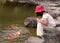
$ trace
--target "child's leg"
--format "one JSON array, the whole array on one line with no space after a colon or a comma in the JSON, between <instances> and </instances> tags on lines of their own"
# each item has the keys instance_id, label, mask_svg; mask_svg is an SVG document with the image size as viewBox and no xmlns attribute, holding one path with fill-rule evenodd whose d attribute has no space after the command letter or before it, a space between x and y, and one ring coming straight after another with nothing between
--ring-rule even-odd
<instances>
[{"instance_id":1,"label":"child's leg","mask_svg":"<svg viewBox=\"0 0 60 43\"><path fill-rule=\"evenodd\" d=\"M44 35L43 28L42 24L39 22L37 22L37 36L43 36Z\"/></svg>"},{"instance_id":2,"label":"child's leg","mask_svg":"<svg viewBox=\"0 0 60 43\"><path fill-rule=\"evenodd\" d=\"M56 30L55 26L50 25L52 26L48 25L48 26L43 25L44 30L46 30L48 32L55 32Z\"/></svg>"}]
</instances>

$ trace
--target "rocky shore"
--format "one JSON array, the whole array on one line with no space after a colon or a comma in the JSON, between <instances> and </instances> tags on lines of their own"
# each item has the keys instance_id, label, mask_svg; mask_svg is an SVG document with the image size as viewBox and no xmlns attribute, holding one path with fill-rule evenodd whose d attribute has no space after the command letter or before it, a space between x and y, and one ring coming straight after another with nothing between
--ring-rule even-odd
<instances>
[{"instance_id":1,"label":"rocky shore","mask_svg":"<svg viewBox=\"0 0 60 43\"><path fill-rule=\"evenodd\" d=\"M59 39L60 41L60 33L59 35L60 31L60 5L59 1L54 1L54 2L49 0L46 2L39 2L39 4L43 5L46 11L52 15L56 22L56 26L57 25L55 29L52 31L51 29L50 33L47 29L47 32L45 31L44 39L42 39L46 41L42 42L39 43L60 43ZM34 18L36 17L27 17L24 22L24 25L30 27L36 27L36 23L37 24L35 19ZM53 32L54 31L56 32ZM32 43L32 42L31 41L31 43Z\"/></svg>"}]
</instances>

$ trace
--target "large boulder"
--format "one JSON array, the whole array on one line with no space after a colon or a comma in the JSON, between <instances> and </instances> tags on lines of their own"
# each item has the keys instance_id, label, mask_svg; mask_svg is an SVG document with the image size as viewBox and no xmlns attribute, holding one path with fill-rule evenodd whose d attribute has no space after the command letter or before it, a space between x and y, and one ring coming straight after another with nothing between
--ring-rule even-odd
<instances>
[{"instance_id":1,"label":"large boulder","mask_svg":"<svg viewBox=\"0 0 60 43\"><path fill-rule=\"evenodd\" d=\"M55 18L60 21L60 16L59 16L57 17Z\"/></svg>"},{"instance_id":2,"label":"large boulder","mask_svg":"<svg viewBox=\"0 0 60 43\"><path fill-rule=\"evenodd\" d=\"M57 0L4 0L4 3L8 2L12 2L13 5L14 1L16 3L17 1L17 5L19 2L20 4L23 3L29 4L33 5L34 3L34 5L41 4L45 6L52 7L49 5L53 5L54 3L54 7L55 6L59 6L60 0L55 1ZM55 4L56 2L56 5ZM47 9L48 9L48 8L47 7Z\"/></svg>"},{"instance_id":3,"label":"large boulder","mask_svg":"<svg viewBox=\"0 0 60 43\"><path fill-rule=\"evenodd\" d=\"M59 17L56 18L55 21L56 21L56 24L57 25L55 29L52 30L51 29L49 30L48 28L47 30L44 30L44 40L45 40L44 43L60 43L59 39L60 40L60 20L59 20ZM35 43L36 42L37 43L38 40L38 43L43 43L39 41L40 39L37 39L33 37L32 38L28 38L28 40L25 41L25 43ZM26 18L25 20L27 20L27 21L25 21L25 23L29 24L28 26L32 23L29 24L29 22L31 21L32 17L30 17L31 19L28 20ZM33 22L32 25L33 25L34 21L32 19ZM30 26L30 27L32 27ZM29 21L30 20L30 21ZM36 40L36 41L35 41Z\"/></svg>"},{"instance_id":4,"label":"large boulder","mask_svg":"<svg viewBox=\"0 0 60 43\"><path fill-rule=\"evenodd\" d=\"M55 20L56 24L56 27L59 27L60 25L60 20Z\"/></svg>"},{"instance_id":5,"label":"large boulder","mask_svg":"<svg viewBox=\"0 0 60 43\"><path fill-rule=\"evenodd\" d=\"M60 41L60 31L54 30L54 33L53 31L49 32L50 31L44 32L44 38L40 39L42 38L34 37L29 37L26 41L25 39L24 43L60 43L59 39Z\"/></svg>"},{"instance_id":6,"label":"large boulder","mask_svg":"<svg viewBox=\"0 0 60 43\"><path fill-rule=\"evenodd\" d=\"M60 1L58 0L59 1L53 0L55 1L51 0L46 1L48 0L44 1L46 2L42 2L40 1L39 3L44 6L45 10L46 11L50 14L55 18L58 16L60 16L60 2L59 4Z\"/></svg>"},{"instance_id":7,"label":"large boulder","mask_svg":"<svg viewBox=\"0 0 60 43\"><path fill-rule=\"evenodd\" d=\"M44 38L41 39L37 37L30 37L23 43L44 43L45 39L44 41Z\"/></svg>"},{"instance_id":8,"label":"large boulder","mask_svg":"<svg viewBox=\"0 0 60 43\"><path fill-rule=\"evenodd\" d=\"M45 43L60 43L59 39L60 41L60 32L58 31L54 31L56 32L48 32L44 35L45 41Z\"/></svg>"},{"instance_id":9,"label":"large boulder","mask_svg":"<svg viewBox=\"0 0 60 43\"><path fill-rule=\"evenodd\" d=\"M16 5L21 4L26 4L33 5L37 5L37 2L34 0L5 0L4 3L5 4L9 4L7 3L12 4L18 4Z\"/></svg>"},{"instance_id":10,"label":"large boulder","mask_svg":"<svg viewBox=\"0 0 60 43\"><path fill-rule=\"evenodd\" d=\"M50 6L46 9L49 9L47 11L55 18L59 16L60 16L60 7L54 7Z\"/></svg>"},{"instance_id":11,"label":"large boulder","mask_svg":"<svg viewBox=\"0 0 60 43\"><path fill-rule=\"evenodd\" d=\"M59 31L60 31L60 27L56 27L56 30Z\"/></svg>"},{"instance_id":12,"label":"large boulder","mask_svg":"<svg viewBox=\"0 0 60 43\"><path fill-rule=\"evenodd\" d=\"M24 25L27 27L36 27L37 23L35 19L35 17L27 17L24 21Z\"/></svg>"}]
</instances>

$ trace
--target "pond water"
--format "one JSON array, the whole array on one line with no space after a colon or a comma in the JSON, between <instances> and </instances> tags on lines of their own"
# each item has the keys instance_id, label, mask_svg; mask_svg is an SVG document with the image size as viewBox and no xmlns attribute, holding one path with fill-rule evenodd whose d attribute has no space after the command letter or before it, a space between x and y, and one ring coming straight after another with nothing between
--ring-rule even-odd
<instances>
[{"instance_id":1,"label":"pond water","mask_svg":"<svg viewBox=\"0 0 60 43\"><path fill-rule=\"evenodd\" d=\"M16 23L23 24L25 18L29 16L33 16L34 14L34 7L30 7L29 5L29 7L25 6L0 6L0 23L5 25L13 23Z\"/></svg>"},{"instance_id":2,"label":"pond water","mask_svg":"<svg viewBox=\"0 0 60 43\"><path fill-rule=\"evenodd\" d=\"M30 16L34 16L34 6L21 5L19 6L8 6L0 5L0 23L4 28L0 28L0 35L1 35L5 34L1 31L7 30L8 31L10 29L5 28L6 27L11 24L18 24L22 26L24 26L23 21L24 23L25 18ZM0 43L20 43L20 40L18 39L13 40L1 41L3 39L0 39ZM30 35L32 36L36 36L36 29L34 28L26 28L31 32ZM23 41L23 40L22 39L22 41ZM21 43L22 43L22 42L21 41Z\"/></svg>"}]
</instances>

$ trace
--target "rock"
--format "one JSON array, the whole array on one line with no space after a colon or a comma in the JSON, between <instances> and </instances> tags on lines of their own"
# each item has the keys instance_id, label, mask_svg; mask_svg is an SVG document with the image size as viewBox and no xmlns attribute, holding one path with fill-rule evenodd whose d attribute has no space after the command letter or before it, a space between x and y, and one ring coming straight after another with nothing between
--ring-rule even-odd
<instances>
[{"instance_id":1,"label":"rock","mask_svg":"<svg viewBox=\"0 0 60 43\"><path fill-rule=\"evenodd\" d=\"M17 5L19 3L24 3L34 5L41 4L47 6L45 5L52 6L50 5L54 6L58 6L58 5L60 2L59 0L58 1L54 0L55 1L51 0L45 0L47 1L43 0L6 0L5 3L8 1L8 2L12 2L13 5L14 1L16 3L17 1ZM45 4L42 4L43 3Z\"/></svg>"},{"instance_id":2,"label":"rock","mask_svg":"<svg viewBox=\"0 0 60 43\"><path fill-rule=\"evenodd\" d=\"M42 4L44 6L45 10L46 11L55 18L58 16L60 16L60 6L57 5L60 5L60 3L52 2L48 2L50 1L46 2L48 1L44 2L44 5L43 2L40 2L40 4Z\"/></svg>"},{"instance_id":3,"label":"rock","mask_svg":"<svg viewBox=\"0 0 60 43\"><path fill-rule=\"evenodd\" d=\"M56 27L56 30L59 31L60 31L60 27Z\"/></svg>"},{"instance_id":4,"label":"rock","mask_svg":"<svg viewBox=\"0 0 60 43\"><path fill-rule=\"evenodd\" d=\"M44 34L45 42L46 43L60 43L59 39L60 41L60 32L56 30L55 32L51 31L53 32L47 32Z\"/></svg>"},{"instance_id":5,"label":"rock","mask_svg":"<svg viewBox=\"0 0 60 43\"><path fill-rule=\"evenodd\" d=\"M60 20L57 20L55 18L56 24L57 25L56 28L54 30L51 30L49 31L49 30L47 30L46 31L44 30L45 33L44 34L45 43L60 43L59 39L60 40ZM28 40L25 41L25 43L35 43L36 42L37 43L38 40L38 43L40 43L40 41L37 39L37 40L36 39L34 39L34 37L31 38L28 38ZM27 20L28 22L30 22ZM32 18L31 18L32 19ZM34 22L34 21L33 22ZM30 23L31 24L31 23ZM36 40L36 41L35 40Z\"/></svg>"},{"instance_id":6,"label":"rock","mask_svg":"<svg viewBox=\"0 0 60 43\"><path fill-rule=\"evenodd\" d=\"M27 27L36 27L37 23L35 19L35 17L27 17L24 21L24 25Z\"/></svg>"},{"instance_id":7,"label":"rock","mask_svg":"<svg viewBox=\"0 0 60 43\"><path fill-rule=\"evenodd\" d=\"M59 39L60 41L60 32L56 31L56 32L51 33L53 32L49 33L48 31L47 34L44 34L44 38L42 39L35 37L29 37L26 41L25 39L24 43L60 43Z\"/></svg>"},{"instance_id":8,"label":"rock","mask_svg":"<svg viewBox=\"0 0 60 43\"><path fill-rule=\"evenodd\" d=\"M28 40L27 40L23 43L44 43L45 39L44 41L44 38L42 39L35 37L29 37Z\"/></svg>"},{"instance_id":9,"label":"rock","mask_svg":"<svg viewBox=\"0 0 60 43\"><path fill-rule=\"evenodd\" d=\"M59 16L57 17L55 18L60 21L60 16Z\"/></svg>"},{"instance_id":10,"label":"rock","mask_svg":"<svg viewBox=\"0 0 60 43\"><path fill-rule=\"evenodd\" d=\"M50 6L47 7L48 6L45 7L46 11L49 11L47 12L55 18L58 16L60 16L60 7L56 7Z\"/></svg>"},{"instance_id":11,"label":"rock","mask_svg":"<svg viewBox=\"0 0 60 43\"><path fill-rule=\"evenodd\" d=\"M47 32L45 35L44 33L44 38L42 39L35 37L29 37L26 41L25 39L24 43L60 43L59 39L60 41L60 32L58 31L54 31L56 32L49 32L51 33Z\"/></svg>"},{"instance_id":12,"label":"rock","mask_svg":"<svg viewBox=\"0 0 60 43\"><path fill-rule=\"evenodd\" d=\"M60 21L59 20L55 20L56 24L56 27L60 26Z\"/></svg>"},{"instance_id":13,"label":"rock","mask_svg":"<svg viewBox=\"0 0 60 43\"><path fill-rule=\"evenodd\" d=\"M21 42L21 41L25 41L25 39L27 39L28 37L30 37L30 33L29 30L26 28L25 27L20 27L20 26L14 29L9 29L7 28L7 30L2 31L2 33L0 33L0 39L2 39L2 40L0 40L1 42L5 42L5 41L9 42L7 41L9 37L9 40L12 40L13 41L12 39L16 40L16 38L19 39L19 40ZM20 30L22 30L22 33L20 34L18 31ZM18 32L18 34L16 34ZM11 37L12 39L10 39ZM6 40L4 41L4 40ZM3 34L2 34L3 33ZM19 35L18 34L19 34ZM7 39L7 40L6 39ZM17 43L17 42L16 43Z\"/></svg>"},{"instance_id":14,"label":"rock","mask_svg":"<svg viewBox=\"0 0 60 43\"><path fill-rule=\"evenodd\" d=\"M12 3L17 4L25 4L23 5L27 4L32 5L37 5L37 2L34 0L6 0L4 4L8 3L6 4L10 3L8 4L14 4Z\"/></svg>"},{"instance_id":15,"label":"rock","mask_svg":"<svg viewBox=\"0 0 60 43\"><path fill-rule=\"evenodd\" d=\"M57 37L57 35L54 36L48 36L47 34L45 38L45 43L60 43L59 39L60 40L60 38L59 37ZM52 34L51 34L52 35ZM60 36L60 35L59 36Z\"/></svg>"}]
</instances>

